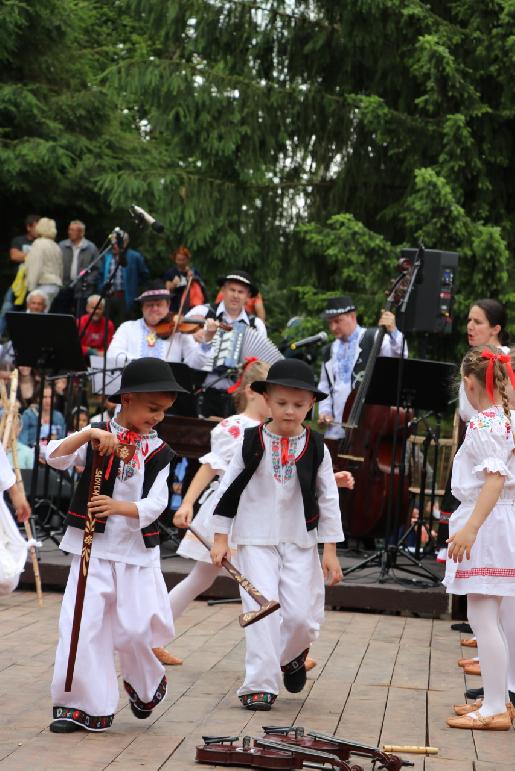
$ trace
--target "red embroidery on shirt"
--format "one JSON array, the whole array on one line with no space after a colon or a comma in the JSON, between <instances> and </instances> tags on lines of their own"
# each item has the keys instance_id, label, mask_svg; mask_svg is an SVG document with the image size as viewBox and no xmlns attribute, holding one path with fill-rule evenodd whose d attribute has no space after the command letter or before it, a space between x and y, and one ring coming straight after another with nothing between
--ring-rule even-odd
<instances>
[{"instance_id":1,"label":"red embroidery on shirt","mask_svg":"<svg viewBox=\"0 0 515 771\"><path fill-rule=\"evenodd\" d=\"M237 425L233 425L228 429L228 433L235 439L239 437L241 433L240 429Z\"/></svg>"}]
</instances>

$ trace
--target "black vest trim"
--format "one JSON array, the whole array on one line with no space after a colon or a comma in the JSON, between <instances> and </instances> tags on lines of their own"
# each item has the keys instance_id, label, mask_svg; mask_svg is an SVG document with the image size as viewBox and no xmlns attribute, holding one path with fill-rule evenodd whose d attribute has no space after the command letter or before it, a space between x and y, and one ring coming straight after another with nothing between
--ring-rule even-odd
<instances>
[{"instance_id":1,"label":"black vest trim","mask_svg":"<svg viewBox=\"0 0 515 771\"><path fill-rule=\"evenodd\" d=\"M85 468L80 478L71 502L65 525L84 530L85 526L87 501L92 460L92 447L88 443ZM144 474L142 494L142 498L147 497L152 486L161 470L171 463L174 453L164 441L144 459ZM143 540L147 548L152 548L159 544L159 533L158 518L141 530ZM109 479L104 478L100 493L112 497L120 461L119 458L115 457L112 464ZM107 518L95 518L95 532L104 534ZM109 423L99 423L94 426L108 431ZM106 456L104 460L104 472L110 459Z\"/></svg>"},{"instance_id":2,"label":"black vest trim","mask_svg":"<svg viewBox=\"0 0 515 771\"><path fill-rule=\"evenodd\" d=\"M297 476L300 486L303 500L306 525L308 531L315 528L319 519L318 499L316 492L316 477L324 456L324 445L322 436L306 427L306 440L304 448L296 460ZM230 518L236 517L241 495L257 469L264 455L263 424L245 430L242 448L243 469L230 485L220 499L213 513Z\"/></svg>"}]
</instances>

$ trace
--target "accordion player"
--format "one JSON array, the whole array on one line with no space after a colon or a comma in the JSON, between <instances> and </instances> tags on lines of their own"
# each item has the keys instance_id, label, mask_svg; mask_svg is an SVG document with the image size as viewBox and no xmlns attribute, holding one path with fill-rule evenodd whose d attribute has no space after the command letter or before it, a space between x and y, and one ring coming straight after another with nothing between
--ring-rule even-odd
<instances>
[{"instance_id":1,"label":"accordion player","mask_svg":"<svg viewBox=\"0 0 515 771\"><path fill-rule=\"evenodd\" d=\"M207 372L197 406L199 415L203 417L226 417L235 412L233 401L227 390L237 379L239 366L244 363L246 357L253 356L271 364L283 357L274 344L268 339L265 325L260 319L246 312L245 304L249 298L257 293L257 288L246 271L236 270L218 278L218 282L221 287L222 301L216 305L203 305L192 308L186 317L202 317L206 319L205 339L201 346L207 355L203 370Z\"/></svg>"}]
</instances>

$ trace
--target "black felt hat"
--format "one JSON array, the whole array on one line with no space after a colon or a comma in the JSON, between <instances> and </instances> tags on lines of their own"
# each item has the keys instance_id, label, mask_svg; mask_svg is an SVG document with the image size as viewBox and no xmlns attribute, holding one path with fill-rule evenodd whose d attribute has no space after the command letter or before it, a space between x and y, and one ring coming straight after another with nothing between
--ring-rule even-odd
<instances>
[{"instance_id":1,"label":"black felt hat","mask_svg":"<svg viewBox=\"0 0 515 771\"><path fill-rule=\"evenodd\" d=\"M356 310L356 305L350 296L344 295L329 299L325 309L321 315L326 318L351 312Z\"/></svg>"},{"instance_id":2,"label":"black felt hat","mask_svg":"<svg viewBox=\"0 0 515 771\"><path fill-rule=\"evenodd\" d=\"M256 296L258 293L258 289L252 280L249 273L243 270L238 269L230 271L225 275L217 278L218 285L221 286L227 282L238 282L246 286L249 290L252 297Z\"/></svg>"},{"instance_id":3,"label":"black felt hat","mask_svg":"<svg viewBox=\"0 0 515 771\"><path fill-rule=\"evenodd\" d=\"M121 395L128 393L188 393L188 391L178 384L171 368L168 363L160 359L152 357L143 357L128 363L122 372L120 389L117 393L110 396L109 400L117 403L121 402Z\"/></svg>"},{"instance_id":4,"label":"black felt hat","mask_svg":"<svg viewBox=\"0 0 515 771\"><path fill-rule=\"evenodd\" d=\"M315 396L316 402L326 398L327 394L318 390L312 369L309 365L300 359L287 358L277 362L270 367L266 380L258 380L251 383L251 389L258 393L264 393L268 385L280 385L291 388L296 388L309 391Z\"/></svg>"},{"instance_id":5,"label":"black felt hat","mask_svg":"<svg viewBox=\"0 0 515 771\"><path fill-rule=\"evenodd\" d=\"M142 303L152 301L164 299L171 301L171 294L162 281L157 280L151 282L145 290L139 296L135 298L135 301Z\"/></svg>"}]
</instances>

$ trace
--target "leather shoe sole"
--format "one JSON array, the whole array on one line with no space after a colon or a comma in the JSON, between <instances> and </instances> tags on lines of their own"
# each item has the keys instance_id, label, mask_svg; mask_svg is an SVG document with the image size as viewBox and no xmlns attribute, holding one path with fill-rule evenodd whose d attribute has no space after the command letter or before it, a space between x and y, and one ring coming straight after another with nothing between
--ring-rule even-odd
<instances>
[{"instance_id":1,"label":"leather shoe sole","mask_svg":"<svg viewBox=\"0 0 515 771\"><path fill-rule=\"evenodd\" d=\"M49 729L51 732L58 733L70 733L83 730L87 730L80 725L71 721L62 719L56 719L50 724Z\"/></svg>"},{"instance_id":2,"label":"leather shoe sole","mask_svg":"<svg viewBox=\"0 0 515 771\"><path fill-rule=\"evenodd\" d=\"M183 664L183 660L179 658L174 656L170 653L164 648L160 647L152 648L154 654L159 661L164 665L169 666L178 666Z\"/></svg>"},{"instance_id":3,"label":"leather shoe sole","mask_svg":"<svg viewBox=\"0 0 515 771\"><path fill-rule=\"evenodd\" d=\"M480 716L477 712L466 715L448 718L447 723L449 727L453 728L475 730L488 730L492 731L509 730L512 728L512 721L507 710L506 712L486 717Z\"/></svg>"},{"instance_id":4,"label":"leather shoe sole","mask_svg":"<svg viewBox=\"0 0 515 771\"><path fill-rule=\"evenodd\" d=\"M468 675L481 676L481 671L480 664L481 663L477 662L476 663L466 666L463 667L464 673Z\"/></svg>"}]
</instances>

